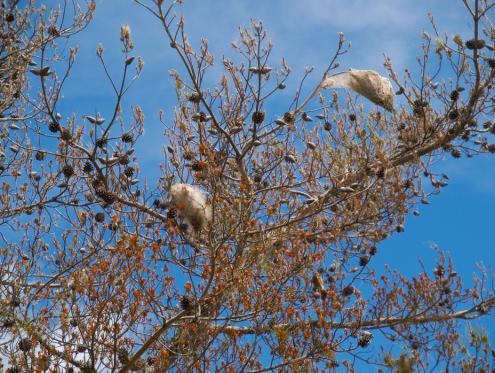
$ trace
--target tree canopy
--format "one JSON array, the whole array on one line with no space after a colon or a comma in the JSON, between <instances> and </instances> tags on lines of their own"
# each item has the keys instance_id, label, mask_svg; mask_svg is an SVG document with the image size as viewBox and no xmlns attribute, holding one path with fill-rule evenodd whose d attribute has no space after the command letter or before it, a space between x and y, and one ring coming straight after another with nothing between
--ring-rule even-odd
<instances>
[{"instance_id":1,"label":"tree canopy","mask_svg":"<svg viewBox=\"0 0 495 373\"><path fill-rule=\"evenodd\" d=\"M121 70L107 64L103 45L96 46L95 61L114 93L114 105L96 108L96 113L59 110L79 51L71 43L75 34L83 35L97 10L95 1L26 2L3 0L0 7L0 287L0 351L6 371L101 372L177 372L360 371L357 367L397 372L430 371L487 372L494 368L494 354L487 336L474 330L466 337L458 326L489 313L495 305L492 273L482 270L471 288L464 286L449 257L440 252L436 265L411 278L393 270L382 271L372 266L381 242L404 230L404 219L447 185L447 177L432 166L447 154L457 158L495 152L493 115L495 64L495 30L489 18L495 4L486 0L462 1L471 18L472 36L464 41L459 35L439 34L432 17L432 31L424 34L417 61L410 62L417 73L395 71L392 59L385 57L383 74L339 65L342 55L349 52L349 44L342 33L316 85L308 83L312 68L296 77L286 60L272 61L272 44L262 23L254 19L233 44L233 56L213 57L205 38L196 49L187 37L187 15L181 15L181 0L134 0L138 10L160 25L165 47L176 51L177 66L169 66L177 97L176 107L166 107L157 117L163 126L163 157L157 161L155 179L143 178L135 145L141 141L148 122L138 104L122 110L123 99L144 70L144 61L135 54L131 26L120 27ZM290 78L301 82L286 103L279 105ZM216 85L209 85L212 66L223 69ZM389 344L401 345L401 349L376 348ZM359 94L339 90L335 87L351 88Z\"/></svg>"}]
</instances>

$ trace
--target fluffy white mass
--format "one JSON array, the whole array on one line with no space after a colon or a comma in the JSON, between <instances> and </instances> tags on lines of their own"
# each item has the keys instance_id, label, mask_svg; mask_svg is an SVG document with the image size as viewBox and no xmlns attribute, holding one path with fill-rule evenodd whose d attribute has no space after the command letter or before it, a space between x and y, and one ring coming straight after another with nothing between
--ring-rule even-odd
<instances>
[{"instance_id":1,"label":"fluffy white mass","mask_svg":"<svg viewBox=\"0 0 495 373\"><path fill-rule=\"evenodd\" d=\"M207 224L211 221L211 208L203 192L197 187L187 184L179 183L171 186L170 190L171 202L178 212L192 227L196 231L200 231L205 228Z\"/></svg>"},{"instance_id":2,"label":"fluffy white mass","mask_svg":"<svg viewBox=\"0 0 495 373\"><path fill-rule=\"evenodd\" d=\"M351 89L378 105L389 111L393 111L393 101L394 93L392 85L389 79L380 75L376 72L371 70L359 70L349 69L349 71L336 74L325 79L321 84L321 88L340 88Z\"/></svg>"}]
</instances>

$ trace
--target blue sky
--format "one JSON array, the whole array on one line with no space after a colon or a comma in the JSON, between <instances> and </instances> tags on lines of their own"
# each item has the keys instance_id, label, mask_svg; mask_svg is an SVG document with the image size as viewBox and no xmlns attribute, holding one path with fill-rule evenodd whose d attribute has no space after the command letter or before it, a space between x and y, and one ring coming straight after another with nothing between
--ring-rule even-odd
<instances>
[{"instance_id":1,"label":"blue sky","mask_svg":"<svg viewBox=\"0 0 495 373\"><path fill-rule=\"evenodd\" d=\"M432 12L440 31L446 31L452 35L458 33L466 39L470 37L470 22L461 0L373 0L304 0L186 0L183 9L191 41L197 46L201 37L206 37L213 53L217 58L235 55L229 45L237 38L238 26L248 26L251 19L263 20L275 46L273 64L283 55L294 70L286 94L291 94L306 66L314 66L318 72L323 71L334 50L339 32L344 32L347 40L352 42L352 50L340 60L342 68L373 69L383 73L383 52L391 57L399 74L407 67L415 71L415 58L419 50L422 31L432 32L427 14ZM121 69L119 27L126 22L131 26L136 55L143 56L145 67L141 79L136 83L122 105L124 114L130 116L130 105L141 105L146 116L146 135L136 149L142 168L151 181L158 174L164 143L163 130L158 120L158 110L163 109L170 118L175 105L174 83L167 73L180 66L174 52L168 45L157 22L145 11L130 0L98 0L95 19L86 32L69 43L80 46L73 80L68 84L61 109L65 116L75 112L79 118L84 114L99 111L109 116L113 100L111 88L96 60L95 49L100 42L104 44L111 69L117 75ZM476 263L484 262L488 267L495 262L495 252L493 243L495 200L495 158L488 156L456 160L447 155L435 168L450 175L449 186L438 196L432 197L430 205L420 207L421 217L407 217L405 233L397 234L379 246L379 253L373 265L378 271L385 263L411 276L420 272L419 257L432 269L436 254L432 248L434 244L450 252L459 274L469 283L476 268ZM495 321L491 315L483 321L490 333L495 335ZM314 74L314 82L320 75Z\"/></svg>"}]
</instances>

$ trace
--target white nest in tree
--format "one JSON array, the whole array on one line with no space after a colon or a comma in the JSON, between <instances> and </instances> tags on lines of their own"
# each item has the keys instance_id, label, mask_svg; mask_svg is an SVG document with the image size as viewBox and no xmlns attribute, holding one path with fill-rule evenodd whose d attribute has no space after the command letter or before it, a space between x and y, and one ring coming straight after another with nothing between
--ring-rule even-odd
<instances>
[{"instance_id":1,"label":"white nest in tree","mask_svg":"<svg viewBox=\"0 0 495 373\"><path fill-rule=\"evenodd\" d=\"M171 186L170 190L171 202L178 212L194 230L198 232L205 228L207 224L211 221L212 216L211 207L202 191L197 187L187 184L179 183Z\"/></svg>"},{"instance_id":2,"label":"white nest in tree","mask_svg":"<svg viewBox=\"0 0 495 373\"><path fill-rule=\"evenodd\" d=\"M394 93L392 85L389 79L380 75L376 72L371 70L359 70L349 69L349 71L336 74L325 79L321 84L321 88L338 88L351 89L378 105L389 111L393 111L393 101Z\"/></svg>"}]
</instances>

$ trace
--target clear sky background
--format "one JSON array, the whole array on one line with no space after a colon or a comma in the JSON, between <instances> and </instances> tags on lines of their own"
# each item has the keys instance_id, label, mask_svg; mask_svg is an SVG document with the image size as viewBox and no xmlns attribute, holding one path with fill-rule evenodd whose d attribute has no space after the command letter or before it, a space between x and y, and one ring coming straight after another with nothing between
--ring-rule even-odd
<instances>
[{"instance_id":1,"label":"clear sky background","mask_svg":"<svg viewBox=\"0 0 495 373\"><path fill-rule=\"evenodd\" d=\"M294 70L285 93L290 98L306 66L315 66L314 82L319 78L335 48L339 32L344 32L347 40L352 42L352 50L340 60L342 68L372 69L384 73L383 52L391 57L397 71L401 74L407 66L411 71L418 71L415 59L419 52L422 30L432 33L427 13L433 14L440 31L445 31L452 35L458 33L466 40L471 37L472 30L470 20L460 0L195 0L186 0L183 9L190 39L196 47L201 37L206 37L217 61L223 56L235 56L229 44L238 37L238 26L248 26L251 19L263 20L275 47L271 65L275 65L283 55ZM109 117L113 100L112 91L96 58L95 50L100 41L104 45L111 70L117 77L121 70L119 31L121 25L127 23L131 26L136 55L140 55L146 63L141 79L133 87L122 105L124 115L130 116L130 105L141 105L145 114L145 136L136 148L141 168L152 183L156 179L166 140L157 114L161 108L171 120L175 103L174 83L167 72L180 68L178 58L169 46L157 21L146 11L129 0L99 0L95 19L88 29L69 43L80 47L72 81L67 86L61 110L64 116L77 112L77 117L97 111ZM379 245L379 253L371 265L379 271L387 264L411 277L421 272L420 257L432 272L436 253L432 248L435 244L450 253L458 272L468 285L477 269L476 264L482 262L489 267L495 262L495 157L487 155L457 160L447 155L435 168L450 175L450 182L440 195L431 198L431 205L420 206L421 217L409 216L406 221L406 231ZM483 323L490 333L495 335L495 322L492 314L483 319ZM211 82L215 81L214 73Z\"/></svg>"}]
</instances>

